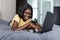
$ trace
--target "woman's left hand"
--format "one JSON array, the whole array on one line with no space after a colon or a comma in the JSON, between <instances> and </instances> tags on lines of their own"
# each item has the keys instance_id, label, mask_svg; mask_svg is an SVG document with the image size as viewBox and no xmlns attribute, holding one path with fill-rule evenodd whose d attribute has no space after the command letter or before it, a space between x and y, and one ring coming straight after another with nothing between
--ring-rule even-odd
<instances>
[{"instance_id":1,"label":"woman's left hand","mask_svg":"<svg viewBox=\"0 0 60 40\"><path fill-rule=\"evenodd\" d=\"M30 25L28 26L30 26L35 29L36 29L36 25L32 23L30 23Z\"/></svg>"}]
</instances>

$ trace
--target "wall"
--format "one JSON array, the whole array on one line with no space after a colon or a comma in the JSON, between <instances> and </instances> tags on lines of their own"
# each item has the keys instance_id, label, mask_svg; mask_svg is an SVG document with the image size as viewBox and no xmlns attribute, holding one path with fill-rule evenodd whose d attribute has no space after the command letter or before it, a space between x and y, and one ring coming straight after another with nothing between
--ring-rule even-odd
<instances>
[{"instance_id":1,"label":"wall","mask_svg":"<svg viewBox=\"0 0 60 40\"><path fill-rule=\"evenodd\" d=\"M1 16L1 0L0 1L0 18Z\"/></svg>"},{"instance_id":2,"label":"wall","mask_svg":"<svg viewBox=\"0 0 60 40\"><path fill-rule=\"evenodd\" d=\"M60 6L60 0L54 0L54 6Z\"/></svg>"},{"instance_id":3,"label":"wall","mask_svg":"<svg viewBox=\"0 0 60 40\"><path fill-rule=\"evenodd\" d=\"M16 0L0 0L1 2L1 18L7 21L10 21L12 19L16 12Z\"/></svg>"}]
</instances>

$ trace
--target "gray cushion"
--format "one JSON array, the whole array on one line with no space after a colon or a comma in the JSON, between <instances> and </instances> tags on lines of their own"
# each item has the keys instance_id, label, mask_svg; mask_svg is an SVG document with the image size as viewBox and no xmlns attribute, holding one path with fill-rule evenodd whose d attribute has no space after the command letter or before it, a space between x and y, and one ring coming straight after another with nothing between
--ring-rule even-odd
<instances>
[{"instance_id":1,"label":"gray cushion","mask_svg":"<svg viewBox=\"0 0 60 40\"><path fill-rule=\"evenodd\" d=\"M11 27L9 26L3 25L5 24L0 24L0 31L10 31L11 29Z\"/></svg>"},{"instance_id":2,"label":"gray cushion","mask_svg":"<svg viewBox=\"0 0 60 40\"><path fill-rule=\"evenodd\" d=\"M47 11L47 13L43 24L42 31L43 32L51 31L54 23L55 21L55 17L53 13Z\"/></svg>"},{"instance_id":3,"label":"gray cushion","mask_svg":"<svg viewBox=\"0 0 60 40\"><path fill-rule=\"evenodd\" d=\"M54 7L54 12L56 19L55 23L56 25L60 25L60 7Z\"/></svg>"},{"instance_id":4,"label":"gray cushion","mask_svg":"<svg viewBox=\"0 0 60 40\"><path fill-rule=\"evenodd\" d=\"M0 18L0 24L7 25L8 25L8 22Z\"/></svg>"}]
</instances>

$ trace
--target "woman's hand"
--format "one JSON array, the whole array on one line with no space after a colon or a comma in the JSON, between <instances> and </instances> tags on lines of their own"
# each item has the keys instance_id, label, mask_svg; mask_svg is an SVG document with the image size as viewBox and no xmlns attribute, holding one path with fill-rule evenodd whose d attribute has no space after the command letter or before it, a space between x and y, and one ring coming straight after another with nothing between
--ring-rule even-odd
<instances>
[{"instance_id":1,"label":"woman's hand","mask_svg":"<svg viewBox=\"0 0 60 40\"><path fill-rule=\"evenodd\" d=\"M29 25L30 26L35 29L37 28L37 24L36 26L35 24L30 22Z\"/></svg>"},{"instance_id":2,"label":"woman's hand","mask_svg":"<svg viewBox=\"0 0 60 40\"><path fill-rule=\"evenodd\" d=\"M30 26L36 30L37 29L39 31L41 31L41 25L40 27L39 23L31 23L30 21L29 25L30 23Z\"/></svg>"}]
</instances>

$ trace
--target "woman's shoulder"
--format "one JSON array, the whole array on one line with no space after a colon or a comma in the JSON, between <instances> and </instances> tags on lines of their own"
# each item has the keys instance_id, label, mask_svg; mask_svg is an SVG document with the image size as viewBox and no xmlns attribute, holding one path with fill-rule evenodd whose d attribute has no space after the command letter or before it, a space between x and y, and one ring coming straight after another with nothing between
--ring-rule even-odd
<instances>
[{"instance_id":1,"label":"woman's shoulder","mask_svg":"<svg viewBox=\"0 0 60 40\"><path fill-rule=\"evenodd\" d=\"M15 17L19 17L19 18L21 17L17 14L15 14Z\"/></svg>"},{"instance_id":2,"label":"woman's shoulder","mask_svg":"<svg viewBox=\"0 0 60 40\"><path fill-rule=\"evenodd\" d=\"M17 14L15 14L15 16L20 16Z\"/></svg>"},{"instance_id":3,"label":"woman's shoulder","mask_svg":"<svg viewBox=\"0 0 60 40\"><path fill-rule=\"evenodd\" d=\"M13 19L20 19L19 15L17 14L16 13Z\"/></svg>"}]
</instances>

